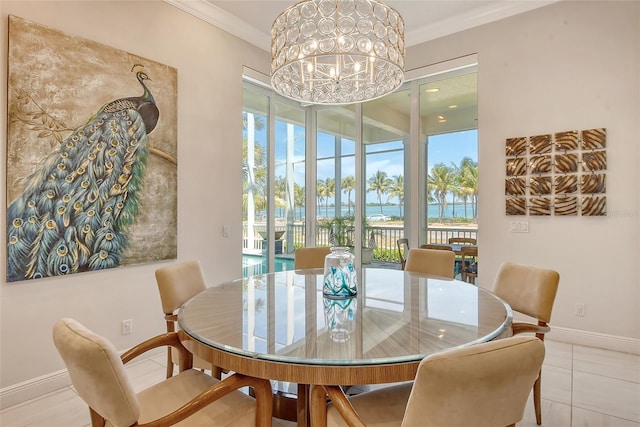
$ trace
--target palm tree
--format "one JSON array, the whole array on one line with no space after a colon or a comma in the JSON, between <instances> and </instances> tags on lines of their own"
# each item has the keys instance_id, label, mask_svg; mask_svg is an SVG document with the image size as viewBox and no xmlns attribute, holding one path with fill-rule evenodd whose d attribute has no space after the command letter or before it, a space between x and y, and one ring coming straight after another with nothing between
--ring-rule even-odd
<instances>
[{"instance_id":1,"label":"palm tree","mask_svg":"<svg viewBox=\"0 0 640 427\"><path fill-rule=\"evenodd\" d=\"M464 172L463 166L464 162L464 158L460 165L456 165L455 163L451 162L451 166L454 176L454 183L451 190L453 197L453 209L452 216L456 218L455 209L455 202L456 198L463 200L465 205L465 219L466 217L466 196L465 192L463 188Z\"/></svg>"},{"instance_id":2,"label":"palm tree","mask_svg":"<svg viewBox=\"0 0 640 427\"><path fill-rule=\"evenodd\" d=\"M305 188L296 183L294 183L294 202L295 206L299 208L299 219L302 219L302 207L305 206Z\"/></svg>"},{"instance_id":3,"label":"palm tree","mask_svg":"<svg viewBox=\"0 0 640 427\"><path fill-rule=\"evenodd\" d=\"M263 146L251 140L254 155L252 160L248 160L249 142L247 137L244 137L242 143L243 196L243 206L244 212L248 211L250 205L252 205L254 210L262 210L266 209L267 200L266 196L267 178L267 173L265 155ZM264 121L262 117L257 116L253 116L252 124L255 130L260 130L264 128ZM243 131L248 128L248 115L245 111L243 114Z\"/></svg>"},{"instance_id":4,"label":"palm tree","mask_svg":"<svg viewBox=\"0 0 640 427\"><path fill-rule=\"evenodd\" d=\"M274 182L274 196L275 206L280 208L287 209L293 208L287 205L287 183L285 177L277 177Z\"/></svg>"},{"instance_id":5,"label":"palm tree","mask_svg":"<svg viewBox=\"0 0 640 427\"><path fill-rule=\"evenodd\" d=\"M459 176L457 177L460 195L464 203L465 213L465 217L467 217L467 201L470 197L472 200L472 206L473 208L473 200L477 193L477 163L468 157L464 157L457 169ZM475 219L475 211L472 209L474 211L473 216Z\"/></svg>"},{"instance_id":6,"label":"palm tree","mask_svg":"<svg viewBox=\"0 0 640 427\"><path fill-rule=\"evenodd\" d=\"M258 144L254 144L254 153L253 170L249 172L249 163L247 159L248 147L248 142L246 138L243 138L243 163L242 167L243 173L243 206L246 213L248 206L248 194L253 193L254 206L256 210L262 210L266 209L266 203L267 171L264 151L262 146Z\"/></svg>"},{"instance_id":7,"label":"palm tree","mask_svg":"<svg viewBox=\"0 0 640 427\"><path fill-rule=\"evenodd\" d=\"M400 217L403 217L402 209L404 202L404 179L403 175L394 175L393 178L389 193L389 197L396 197L398 200L398 202Z\"/></svg>"},{"instance_id":8,"label":"palm tree","mask_svg":"<svg viewBox=\"0 0 640 427\"><path fill-rule=\"evenodd\" d=\"M351 215L351 194L355 189L355 177L350 175L342 179L341 184L342 189L343 193L346 193L348 197L348 211L347 215Z\"/></svg>"},{"instance_id":9,"label":"palm tree","mask_svg":"<svg viewBox=\"0 0 640 427\"><path fill-rule=\"evenodd\" d=\"M392 180L388 178L386 172L385 172L379 170L371 176L367 181L369 185L367 192L375 191L376 192L380 208L380 213L383 214L381 197L384 194L388 193L392 185Z\"/></svg>"},{"instance_id":10,"label":"palm tree","mask_svg":"<svg viewBox=\"0 0 640 427\"><path fill-rule=\"evenodd\" d=\"M327 177L325 181L326 189L325 211L326 214L328 210L329 200L330 198L334 198L336 193L335 192L336 187L335 184L335 178L333 178Z\"/></svg>"},{"instance_id":11,"label":"palm tree","mask_svg":"<svg viewBox=\"0 0 640 427\"><path fill-rule=\"evenodd\" d=\"M441 162L433 167L427 179L427 185L430 191L432 191L434 196L439 204L439 217L441 221L444 219L447 205L447 196L453 187L454 185L455 176L453 170Z\"/></svg>"},{"instance_id":12,"label":"palm tree","mask_svg":"<svg viewBox=\"0 0 640 427\"><path fill-rule=\"evenodd\" d=\"M316 195L318 202L318 207L320 206L327 196L327 189L325 181L321 179L317 179L317 188ZM325 211L325 215L326 217L326 213Z\"/></svg>"}]
</instances>

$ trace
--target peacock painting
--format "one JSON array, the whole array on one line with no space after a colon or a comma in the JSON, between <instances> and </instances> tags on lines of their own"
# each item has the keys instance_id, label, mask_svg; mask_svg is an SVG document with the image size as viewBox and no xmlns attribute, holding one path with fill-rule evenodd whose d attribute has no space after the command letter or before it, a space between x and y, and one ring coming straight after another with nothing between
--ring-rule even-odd
<instances>
[{"instance_id":1,"label":"peacock painting","mask_svg":"<svg viewBox=\"0 0 640 427\"><path fill-rule=\"evenodd\" d=\"M7 208L7 281L17 281L106 269L137 262L145 262L144 257L155 250L155 259L175 258L175 245L160 245L152 251L147 247L152 229L164 226L157 221L163 217L154 213L156 209L166 207L168 203L153 204L163 200L162 189L176 185L166 181L166 170L176 167L175 158L166 151L156 147L155 133L163 127L162 109L149 86L152 81L147 70L155 69L140 62L129 63L129 76L119 75L117 81L128 80L138 85L137 94L123 92L122 96L100 104L90 96L85 97L83 111L87 111L91 103L98 105L83 123L75 128L67 126L46 108L30 90L12 87L14 109L10 111L8 175L12 172L12 152L33 155L24 145L17 147L10 146L26 135L40 143L46 138L51 148L45 156L31 163L29 174L18 180ZM175 225L175 214L164 230L165 239ZM22 68L10 63L10 77ZM104 46L88 44L94 49L105 51ZM131 83L113 85L131 88ZM154 170L151 174L150 163L156 163ZM34 26L21 20L19 24ZM176 116L169 112L169 120ZM44 99L50 99L45 92ZM162 140L165 134L156 139Z\"/></svg>"}]
</instances>

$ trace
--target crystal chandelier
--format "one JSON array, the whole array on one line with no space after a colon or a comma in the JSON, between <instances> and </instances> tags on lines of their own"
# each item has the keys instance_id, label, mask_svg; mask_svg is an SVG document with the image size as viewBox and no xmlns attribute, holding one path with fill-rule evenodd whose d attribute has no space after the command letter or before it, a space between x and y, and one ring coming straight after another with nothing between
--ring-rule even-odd
<instances>
[{"instance_id":1,"label":"crystal chandelier","mask_svg":"<svg viewBox=\"0 0 640 427\"><path fill-rule=\"evenodd\" d=\"M347 104L371 100L392 92L402 84L404 77L404 60L405 48L403 19L394 9L376 0L304 0L288 8L277 17L271 28L271 82L274 89L283 96L308 104Z\"/></svg>"}]
</instances>

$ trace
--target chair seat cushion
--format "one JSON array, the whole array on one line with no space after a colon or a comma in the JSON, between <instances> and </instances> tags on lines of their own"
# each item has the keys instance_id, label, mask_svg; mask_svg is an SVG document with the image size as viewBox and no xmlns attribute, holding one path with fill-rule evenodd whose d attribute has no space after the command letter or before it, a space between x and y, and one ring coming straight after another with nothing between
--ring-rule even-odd
<instances>
[{"instance_id":1,"label":"chair seat cushion","mask_svg":"<svg viewBox=\"0 0 640 427\"><path fill-rule=\"evenodd\" d=\"M154 420L168 414L186 403L198 394L215 384L217 380L199 371L191 369L174 376L139 393L138 397L141 411L139 422L141 424ZM237 391L229 394L214 402L176 425L185 427L212 426L255 426L256 408L255 400L242 392Z\"/></svg>"},{"instance_id":2,"label":"chair seat cushion","mask_svg":"<svg viewBox=\"0 0 640 427\"><path fill-rule=\"evenodd\" d=\"M381 388L348 398L354 408L368 427L389 427L401 425L412 386L413 382L408 382ZM327 426L348 426L333 405L328 404L327 419Z\"/></svg>"}]
</instances>

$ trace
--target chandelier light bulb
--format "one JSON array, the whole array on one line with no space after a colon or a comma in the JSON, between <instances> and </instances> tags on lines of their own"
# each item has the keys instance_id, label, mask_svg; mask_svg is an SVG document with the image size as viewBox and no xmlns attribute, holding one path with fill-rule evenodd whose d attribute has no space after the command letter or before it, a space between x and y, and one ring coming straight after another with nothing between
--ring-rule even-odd
<instances>
[{"instance_id":1,"label":"chandelier light bulb","mask_svg":"<svg viewBox=\"0 0 640 427\"><path fill-rule=\"evenodd\" d=\"M347 104L375 99L395 91L404 81L404 61L405 51L403 18L393 9L378 0L304 0L288 8L277 17L271 28L271 82L274 89L283 96L305 103L328 104Z\"/></svg>"}]
</instances>

